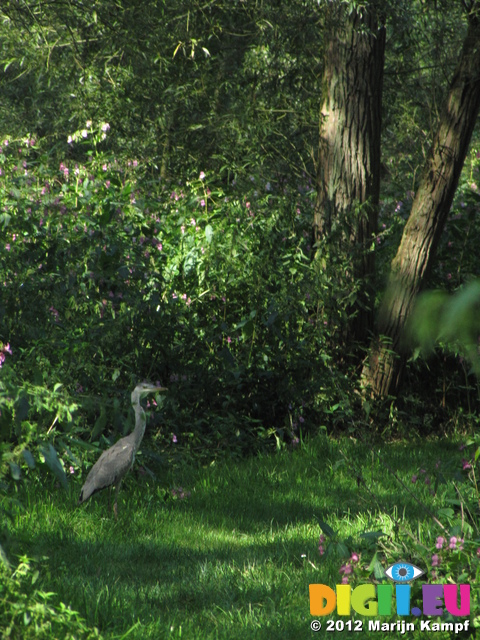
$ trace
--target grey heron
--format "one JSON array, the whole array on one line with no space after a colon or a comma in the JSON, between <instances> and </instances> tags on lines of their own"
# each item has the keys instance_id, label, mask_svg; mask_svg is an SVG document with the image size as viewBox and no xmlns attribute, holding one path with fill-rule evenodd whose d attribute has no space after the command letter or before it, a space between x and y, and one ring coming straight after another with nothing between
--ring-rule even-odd
<instances>
[{"instance_id":1,"label":"grey heron","mask_svg":"<svg viewBox=\"0 0 480 640\"><path fill-rule=\"evenodd\" d=\"M146 415L141 405L141 399L154 392L167 391L163 387L144 382L137 385L131 395L131 402L135 412L135 427L133 432L117 441L112 447L103 452L88 474L79 497L78 504L82 504L98 491L115 484L115 500L113 510L117 520L117 503L119 491L123 478L133 465L136 453L143 438L146 426Z\"/></svg>"}]
</instances>

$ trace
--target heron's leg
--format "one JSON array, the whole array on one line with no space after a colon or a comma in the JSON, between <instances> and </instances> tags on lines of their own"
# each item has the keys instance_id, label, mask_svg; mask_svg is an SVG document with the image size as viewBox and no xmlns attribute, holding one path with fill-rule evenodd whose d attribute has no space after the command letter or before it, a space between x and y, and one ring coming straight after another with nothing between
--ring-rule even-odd
<instances>
[{"instance_id":1,"label":"heron's leg","mask_svg":"<svg viewBox=\"0 0 480 640\"><path fill-rule=\"evenodd\" d=\"M115 517L116 521L117 519L117 504L118 496L120 488L122 481L122 479L120 479L116 486L115 491L115 499L113 508Z\"/></svg>"}]
</instances>

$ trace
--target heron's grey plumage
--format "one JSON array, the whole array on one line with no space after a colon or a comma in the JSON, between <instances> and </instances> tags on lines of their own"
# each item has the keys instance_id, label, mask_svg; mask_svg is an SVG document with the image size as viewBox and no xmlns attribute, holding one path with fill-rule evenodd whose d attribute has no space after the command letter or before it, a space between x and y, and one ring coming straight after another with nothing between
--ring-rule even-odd
<instances>
[{"instance_id":1,"label":"heron's grey plumage","mask_svg":"<svg viewBox=\"0 0 480 640\"><path fill-rule=\"evenodd\" d=\"M116 489L115 493L114 512L117 518L117 499L122 480L134 463L136 453L144 436L146 425L146 416L141 404L141 399L150 393L157 391L166 391L163 387L158 386L147 383L137 385L131 395L131 400L135 413L135 430L127 436L122 438L111 447L102 453L100 457L90 471L82 488L79 499L78 504L85 502L95 493L114 484Z\"/></svg>"}]
</instances>

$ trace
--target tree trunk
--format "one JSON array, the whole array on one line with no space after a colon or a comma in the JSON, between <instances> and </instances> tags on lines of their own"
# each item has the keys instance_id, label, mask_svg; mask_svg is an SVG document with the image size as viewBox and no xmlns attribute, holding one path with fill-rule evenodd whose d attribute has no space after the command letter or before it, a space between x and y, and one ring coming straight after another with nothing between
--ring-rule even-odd
<instances>
[{"instance_id":1,"label":"tree trunk","mask_svg":"<svg viewBox=\"0 0 480 640\"><path fill-rule=\"evenodd\" d=\"M363 385L370 388L374 396L383 397L397 392L401 377L404 361L402 345L402 331L413 306L416 296L421 289L432 265L437 247L452 203L480 106L480 4L478 0L470 3L469 25L459 61L450 86L446 103L440 118L439 126L413 204L411 213L404 230L400 246L391 266L391 272L386 292L379 311L378 336L373 342L369 359L365 364L363 372Z\"/></svg>"},{"instance_id":2,"label":"tree trunk","mask_svg":"<svg viewBox=\"0 0 480 640\"><path fill-rule=\"evenodd\" d=\"M377 225L380 179L380 153L381 107L385 43L385 31L374 2L370 2L360 13L355 11L348 16L346 5L338 4L332 10L332 24L327 26L332 34L326 50L324 77L325 96L322 108L317 183L317 197L314 216L315 240L325 237L338 238L340 252L351 257L352 270L347 276L348 283L361 282L360 298L351 310L354 320L348 332L351 338L364 341L372 327L373 314L368 292L374 273L374 253L370 248Z\"/></svg>"}]
</instances>

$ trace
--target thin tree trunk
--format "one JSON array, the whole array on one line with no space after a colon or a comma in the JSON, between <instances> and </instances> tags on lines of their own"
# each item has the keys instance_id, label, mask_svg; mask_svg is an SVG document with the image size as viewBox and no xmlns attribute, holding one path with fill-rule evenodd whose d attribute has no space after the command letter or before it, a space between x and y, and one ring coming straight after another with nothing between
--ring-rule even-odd
<instances>
[{"instance_id":1,"label":"thin tree trunk","mask_svg":"<svg viewBox=\"0 0 480 640\"><path fill-rule=\"evenodd\" d=\"M378 336L373 342L370 356L364 367L363 376L364 386L370 387L374 396L383 397L397 392L403 368L402 332L417 295L421 289L432 265L437 247L450 210L480 106L480 1L470 2L469 25L458 65L454 74L436 135L413 204L411 213L404 230L400 246L391 266L391 272L385 295L379 312L378 327Z\"/></svg>"},{"instance_id":2,"label":"thin tree trunk","mask_svg":"<svg viewBox=\"0 0 480 640\"><path fill-rule=\"evenodd\" d=\"M317 198L314 216L315 240L325 237L338 238L338 250L352 258L352 270L347 275L347 285L359 280L364 284L358 305L354 305L355 319L349 330L350 337L363 342L372 326L372 306L368 298L368 289L374 274L374 252L369 248L377 227L380 178L380 153L381 107L385 43L385 30L379 18L375 3L371 2L360 14L355 11L348 16L345 5L338 5L332 9L331 39L326 50L324 78L325 96L322 108L317 183Z\"/></svg>"}]
</instances>

